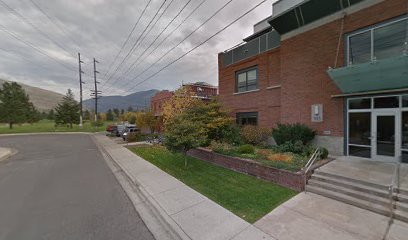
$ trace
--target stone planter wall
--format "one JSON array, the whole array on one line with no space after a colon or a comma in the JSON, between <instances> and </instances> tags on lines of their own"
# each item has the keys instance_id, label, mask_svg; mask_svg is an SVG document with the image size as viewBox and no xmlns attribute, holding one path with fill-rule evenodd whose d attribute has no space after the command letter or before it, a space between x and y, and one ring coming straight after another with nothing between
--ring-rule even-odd
<instances>
[{"instance_id":1,"label":"stone planter wall","mask_svg":"<svg viewBox=\"0 0 408 240\"><path fill-rule=\"evenodd\" d=\"M208 149L201 148L190 150L187 154L190 156L227 168L243 173L254 176L258 178L273 182L279 185L290 188L297 191L304 191L304 175L301 173L296 173L285 170L264 166L255 161L248 159L243 159L235 157L227 156L216 153Z\"/></svg>"}]
</instances>

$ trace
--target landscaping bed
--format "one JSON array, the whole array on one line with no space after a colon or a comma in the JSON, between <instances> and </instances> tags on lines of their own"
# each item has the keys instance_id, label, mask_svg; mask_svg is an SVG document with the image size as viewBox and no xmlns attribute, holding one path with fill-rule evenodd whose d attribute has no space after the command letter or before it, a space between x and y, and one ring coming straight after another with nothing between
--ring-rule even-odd
<instances>
[{"instance_id":1,"label":"landscaping bed","mask_svg":"<svg viewBox=\"0 0 408 240\"><path fill-rule=\"evenodd\" d=\"M170 152L163 147L157 146L137 146L129 149L135 153L186 184L232 212L247 221L253 223L268 213L281 204L297 194L297 192L288 188L228 169L188 156L181 154L175 154ZM188 163L187 167L184 166L186 159Z\"/></svg>"}]
</instances>

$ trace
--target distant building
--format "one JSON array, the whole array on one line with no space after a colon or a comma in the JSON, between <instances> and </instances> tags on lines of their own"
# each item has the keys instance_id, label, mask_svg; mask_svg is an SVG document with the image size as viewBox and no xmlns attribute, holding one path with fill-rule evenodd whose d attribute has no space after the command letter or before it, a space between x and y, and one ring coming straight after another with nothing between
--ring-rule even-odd
<instances>
[{"instance_id":1,"label":"distant building","mask_svg":"<svg viewBox=\"0 0 408 240\"><path fill-rule=\"evenodd\" d=\"M205 82L195 82L197 83L192 83L184 84L181 86L189 88L190 92L194 93L193 94L192 97L198 98L204 100L210 100L212 97L217 96L218 92L218 87L212 85ZM155 94L151 99L151 111L155 113L153 114L156 116L161 116L163 113L163 106L165 102L171 98L174 94L174 92L166 90L164 90Z\"/></svg>"},{"instance_id":2,"label":"distant building","mask_svg":"<svg viewBox=\"0 0 408 240\"><path fill-rule=\"evenodd\" d=\"M155 94L151 99L151 109L155 116L161 116L163 112L163 104L173 96L175 94L172 92L167 90L163 90Z\"/></svg>"},{"instance_id":3,"label":"distant building","mask_svg":"<svg viewBox=\"0 0 408 240\"><path fill-rule=\"evenodd\" d=\"M197 82L195 83L183 84L183 87L187 87L191 89L189 90L196 95L191 96L194 97L199 98L205 100L209 100L213 97L218 95L218 87L216 86L214 86L205 82Z\"/></svg>"}]
</instances>

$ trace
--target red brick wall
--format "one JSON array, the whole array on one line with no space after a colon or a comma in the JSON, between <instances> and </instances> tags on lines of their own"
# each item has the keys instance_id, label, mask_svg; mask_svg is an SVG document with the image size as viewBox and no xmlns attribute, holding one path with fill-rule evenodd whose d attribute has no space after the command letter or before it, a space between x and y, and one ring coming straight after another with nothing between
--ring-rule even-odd
<instances>
[{"instance_id":1,"label":"red brick wall","mask_svg":"<svg viewBox=\"0 0 408 240\"><path fill-rule=\"evenodd\" d=\"M166 90L165 90L155 94L151 99L151 111L153 111L155 115L161 115L163 110L163 105L166 101L172 97L174 93Z\"/></svg>"},{"instance_id":2,"label":"red brick wall","mask_svg":"<svg viewBox=\"0 0 408 240\"><path fill-rule=\"evenodd\" d=\"M334 65L340 32L341 20L336 20L282 41L281 47L229 66L224 67L222 63L222 52L219 56L219 90L220 98L228 109L234 113L238 112L259 111L259 125L273 127L277 122L288 123L302 122L317 130L319 135L323 135L323 131L330 131L330 136L343 136L344 121L343 108L343 99L330 96L341 93L334 83L327 74L328 67ZM338 66L342 66L344 62L344 34L372 25L403 14L407 14L408 0L387 0L380 3L345 17L344 32L341 41L338 59ZM260 90L256 92L234 95L235 87L235 72L258 64ZM311 104L323 104L323 123L311 123ZM267 90L266 87L281 84L281 88Z\"/></svg>"},{"instance_id":3,"label":"red brick wall","mask_svg":"<svg viewBox=\"0 0 408 240\"><path fill-rule=\"evenodd\" d=\"M199 159L213 163L217 165L250 175L255 176L262 179L276 183L282 186L288 187L294 190L299 191L304 191L304 176L300 173L295 173L288 171L264 166L254 161L246 159L242 159L233 157L226 156L212 152L211 150L201 148L199 149L194 149L189 151L188 155Z\"/></svg>"},{"instance_id":4,"label":"red brick wall","mask_svg":"<svg viewBox=\"0 0 408 240\"><path fill-rule=\"evenodd\" d=\"M337 20L306 32L295 36L281 42L281 55L282 103L281 122L287 123L301 122L307 124L317 130L319 135L326 130L331 131L331 135L336 136L343 136L343 99L339 98L331 98L332 95L341 93L326 72L329 66L334 66L335 59L341 24L341 20ZM344 30L345 34L386 20L407 13L407 0L388 0L345 17ZM312 104L323 104L323 115L324 121L321 123L311 123L310 116L310 109ZM342 36L338 61L338 65L342 66L344 62L344 39Z\"/></svg>"},{"instance_id":5,"label":"red brick wall","mask_svg":"<svg viewBox=\"0 0 408 240\"><path fill-rule=\"evenodd\" d=\"M219 55L219 95L220 99L228 110L230 110L234 116L238 112L259 112L259 117L258 122L260 126L272 127L280 121L280 88L270 89L266 89L271 86L275 86L280 84L280 53L279 49L274 49L262 54L242 61L238 63L224 68L222 65L222 54ZM259 91L251 92L247 93L235 94L235 73L240 70L254 66L258 66L258 85Z\"/></svg>"}]
</instances>

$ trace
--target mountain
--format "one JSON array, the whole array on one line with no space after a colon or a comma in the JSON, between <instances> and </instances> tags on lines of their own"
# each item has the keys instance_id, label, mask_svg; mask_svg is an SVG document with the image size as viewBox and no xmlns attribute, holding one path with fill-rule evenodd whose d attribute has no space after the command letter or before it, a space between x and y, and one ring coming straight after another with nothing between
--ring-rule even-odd
<instances>
[{"instance_id":1,"label":"mountain","mask_svg":"<svg viewBox=\"0 0 408 240\"><path fill-rule=\"evenodd\" d=\"M29 96L30 100L38 110L42 112L43 111L47 112L52 109L61 101L64 96L61 94L51 91L35 87L20 83L17 83L22 86L22 87ZM4 82L7 82L4 80L0 79L0 86L2 86Z\"/></svg>"},{"instance_id":2,"label":"mountain","mask_svg":"<svg viewBox=\"0 0 408 240\"><path fill-rule=\"evenodd\" d=\"M155 95L159 90L153 89L152 90L142 91L134 93L124 96L104 96L98 100L98 112L105 112L112 108L125 109L125 111L128 107L132 107L134 109L142 108L150 106L150 101L151 97ZM94 110L94 99L88 99L83 101L83 105L85 109Z\"/></svg>"}]
</instances>

